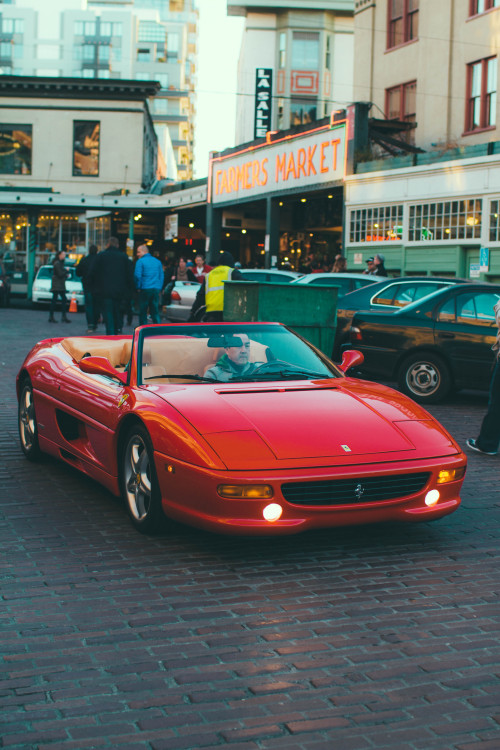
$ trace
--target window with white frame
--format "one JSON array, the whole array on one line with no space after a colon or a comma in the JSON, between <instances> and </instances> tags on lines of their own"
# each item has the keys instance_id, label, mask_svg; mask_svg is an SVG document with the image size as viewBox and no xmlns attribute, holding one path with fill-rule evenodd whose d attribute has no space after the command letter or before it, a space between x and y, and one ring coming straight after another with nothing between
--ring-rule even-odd
<instances>
[{"instance_id":1,"label":"window with white frame","mask_svg":"<svg viewBox=\"0 0 500 750\"><path fill-rule=\"evenodd\" d=\"M402 238L403 224L403 204L379 206L359 209L354 209L350 211L350 223L349 242L355 243L394 241Z\"/></svg>"},{"instance_id":2,"label":"window with white frame","mask_svg":"<svg viewBox=\"0 0 500 750\"><path fill-rule=\"evenodd\" d=\"M491 200L490 203L490 211L489 234L489 238L490 242L500 242L500 200Z\"/></svg>"},{"instance_id":3,"label":"window with white frame","mask_svg":"<svg viewBox=\"0 0 500 750\"><path fill-rule=\"evenodd\" d=\"M473 198L460 200L437 202L409 205L409 241L452 241L468 239L480 239L481 233L482 207L482 199Z\"/></svg>"}]
</instances>

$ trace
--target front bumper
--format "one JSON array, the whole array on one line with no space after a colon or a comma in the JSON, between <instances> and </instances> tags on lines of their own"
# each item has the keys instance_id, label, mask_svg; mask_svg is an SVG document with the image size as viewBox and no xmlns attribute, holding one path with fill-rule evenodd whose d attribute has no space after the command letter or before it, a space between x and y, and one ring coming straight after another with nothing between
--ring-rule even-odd
<instances>
[{"instance_id":1,"label":"front bumper","mask_svg":"<svg viewBox=\"0 0 500 750\"><path fill-rule=\"evenodd\" d=\"M292 534L311 529L395 521L408 522L421 522L435 520L456 510L460 504L460 491L464 478L445 484L437 484L437 476L440 470L458 468L466 465L466 456L462 453L448 457L414 461L402 461L339 467L288 470L281 472L262 472L214 471L182 463L162 454L155 453L155 461L165 514L182 522L209 530L231 534L262 535ZM428 471L430 476L422 490L406 497L370 502L359 501L355 505L343 506L314 505L300 506L286 502L281 489L282 483L292 481L316 481L367 477L413 473ZM220 497L217 491L218 484L267 484L273 486L274 494L273 499L229 499ZM263 509L271 503L277 503L283 508L279 521L270 522L263 518ZM437 488L441 496L434 506L426 506L425 499L428 492Z\"/></svg>"}]
</instances>

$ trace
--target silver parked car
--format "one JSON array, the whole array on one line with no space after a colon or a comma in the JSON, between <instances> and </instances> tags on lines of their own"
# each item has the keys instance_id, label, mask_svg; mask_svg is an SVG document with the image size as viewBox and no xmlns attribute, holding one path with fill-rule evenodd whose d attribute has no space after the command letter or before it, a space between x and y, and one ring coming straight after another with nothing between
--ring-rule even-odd
<instances>
[{"instance_id":1,"label":"silver parked car","mask_svg":"<svg viewBox=\"0 0 500 750\"><path fill-rule=\"evenodd\" d=\"M200 283L187 281L175 281L171 294L171 300L169 304L163 306L162 311L164 316L169 320L174 321L185 321L189 318L196 295L200 287Z\"/></svg>"},{"instance_id":2,"label":"silver parked car","mask_svg":"<svg viewBox=\"0 0 500 750\"><path fill-rule=\"evenodd\" d=\"M295 284L301 284L329 286L334 286L338 288L338 297L339 299L346 294L372 284L381 278L372 275L357 273L333 273L312 273L295 280L290 283Z\"/></svg>"}]
</instances>

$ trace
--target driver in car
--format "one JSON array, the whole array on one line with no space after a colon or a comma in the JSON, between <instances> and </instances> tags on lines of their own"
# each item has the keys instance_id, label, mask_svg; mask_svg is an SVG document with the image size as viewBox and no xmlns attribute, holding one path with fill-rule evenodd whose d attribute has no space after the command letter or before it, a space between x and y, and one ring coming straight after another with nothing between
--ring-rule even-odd
<instances>
[{"instance_id":1,"label":"driver in car","mask_svg":"<svg viewBox=\"0 0 500 750\"><path fill-rule=\"evenodd\" d=\"M234 334L234 343L241 342L237 345L224 347L225 352L215 365L209 368L205 373L205 377L216 381L227 382L236 377L240 377L252 374L258 367L260 363L253 363L249 362L250 347L250 341L247 334Z\"/></svg>"}]
</instances>

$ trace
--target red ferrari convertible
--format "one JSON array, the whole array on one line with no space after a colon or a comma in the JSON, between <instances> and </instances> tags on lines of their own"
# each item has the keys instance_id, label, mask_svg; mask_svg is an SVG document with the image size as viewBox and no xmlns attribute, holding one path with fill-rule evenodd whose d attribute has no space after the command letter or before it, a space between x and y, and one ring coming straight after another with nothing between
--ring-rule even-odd
<instances>
[{"instance_id":1,"label":"red ferrari convertible","mask_svg":"<svg viewBox=\"0 0 500 750\"><path fill-rule=\"evenodd\" d=\"M34 461L44 451L81 470L124 499L133 525L140 531L153 534L167 517L210 530L247 534L290 534L308 529L386 521L431 521L457 510L466 466L466 456L445 429L417 403L387 387L346 377L347 370L362 360L360 352L347 351L340 368L286 327L276 323L148 325L136 329L134 336L50 338L37 344L28 355L17 377L20 443L27 458Z\"/></svg>"}]
</instances>

